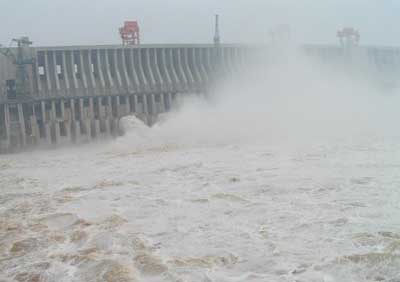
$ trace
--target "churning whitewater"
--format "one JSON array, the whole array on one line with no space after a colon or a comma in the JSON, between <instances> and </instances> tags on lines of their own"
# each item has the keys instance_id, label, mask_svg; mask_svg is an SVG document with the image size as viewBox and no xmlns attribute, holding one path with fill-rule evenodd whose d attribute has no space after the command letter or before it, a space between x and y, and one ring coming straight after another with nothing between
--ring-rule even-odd
<instances>
[{"instance_id":1,"label":"churning whitewater","mask_svg":"<svg viewBox=\"0 0 400 282\"><path fill-rule=\"evenodd\" d=\"M397 116L395 91L388 93L364 82L351 81L345 76L326 76L303 65L299 73L295 67L283 65L280 72L269 73L264 85L237 84L219 90L221 94L212 103L198 98L186 98L181 109L161 117L151 129L133 116L120 121L126 133L118 139L75 147L31 152L0 157L0 281L47 281L51 282L88 281L188 281L192 282L293 281L400 281L400 189L400 139L392 120Z\"/></svg>"}]
</instances>

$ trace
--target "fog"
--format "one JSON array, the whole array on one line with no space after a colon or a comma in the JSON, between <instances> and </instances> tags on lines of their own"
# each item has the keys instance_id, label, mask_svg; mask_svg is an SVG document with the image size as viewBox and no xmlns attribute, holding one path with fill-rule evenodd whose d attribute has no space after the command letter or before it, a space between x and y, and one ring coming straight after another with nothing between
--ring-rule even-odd
<instances>
[{"instance_id":1,"label":"fog","mask_svg":"<svg viewBox=\"0 0 400 282\"><path fill-rule=\"evenodd\" d=\"M242 72L235 75L226 77L218 83L205 99L201 96L187 94L181 95L181 106L170 113L161 115L158 122L151 128L141 125L137 119L129 117L122 120L122 126L127 130L127 135L116 142L116 147L126 142L129 150L135 146L139 148L156 146L191 146L240 143L298 146L340 142L349 142L353 140L395 138L399 136L395 122L400 116L397 107L400 101L398 86L389 88L382 82L375 69L367 66L366 62L359 62L362 68L356 67L350 63L337 64L325 63L305 55L298 47L285 45L253 58L256 63L250 65Z\"/></svg>"},{"instance_id":2,"label":"fog","mask_svg":"<svg viewBox=\"0 0 400 282\"><path fill-rule=\"evenodd\" d=\"M301 43L336 43L335 35L337 30L345 26L352 26L360 30L363 44L384 45L400 45L399 19L396 12L400 7L400 2L393 0L283 0L202 0L172 0L168 1L156 0L80 0L19 0L0 0L0 18L2 22L0 42L7 44L13 37L28 35L38 46L49 45L119 44L118 29L125 20L139 20L143 43L204 43L212 41L213 31L213 15L218 12L221 16L221 28L223 42L264 42L268 40L268 31L276 25L287 24L291 26L293 37Z\"/></svg>"}]
</instances>

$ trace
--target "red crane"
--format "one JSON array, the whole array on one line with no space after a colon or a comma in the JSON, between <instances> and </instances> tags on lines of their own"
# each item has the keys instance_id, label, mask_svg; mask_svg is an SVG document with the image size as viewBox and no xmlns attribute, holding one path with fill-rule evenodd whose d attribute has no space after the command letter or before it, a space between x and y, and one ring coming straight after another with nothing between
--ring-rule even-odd
<instances>
[{"instance_id":1,"label":"red crane","mask_svg":"<svg viewBox=\"0 0 400 282\"><path fill-rule=\"evenodd\" d=\"M125 21L123 27L119 28L119 30L123 45L139 45L140 43L140 31L139 26L137 21Z\"/></svg>"}]
</instances>

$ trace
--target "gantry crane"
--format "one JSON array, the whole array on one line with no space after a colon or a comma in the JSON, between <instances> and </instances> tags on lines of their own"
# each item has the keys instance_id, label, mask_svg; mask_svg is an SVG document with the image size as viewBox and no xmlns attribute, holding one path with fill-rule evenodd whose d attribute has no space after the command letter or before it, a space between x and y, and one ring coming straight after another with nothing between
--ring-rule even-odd
<instances>
[{"instance_id":1,"label":"gantry crane","mask_svg":"<svg viewBox=\"0 0 400 282\"><path fill-rule=\"evenodd\" d=\"M3 47L0 43L0 53L9 59L16 67L16 78L14 82L7 85L7 95L8 99L28 98L30 93L28 82L29 79L26 67L28 65L33 65L35 61L30 54L27 54L27 50L32 43L28 37L23 37L16 39L14 39L11 41L17 43L16 55L10 47Z\"/></svg>"},{"instance_id":2,"label":"gantry crane","mask_svg":"<svg viewBox=\"0 0 400 282\"><path fill-rule=\"evenodd\" d=\"M6 47L0 46L0 53L10 60L16 67L15 79L7 80L6 85L6 97L11 103L7 103L7 111L9 116L5 115L6 121L6 127L4 130L8 136L9 140L12 144L20 144L23 148L26 144L26 122L23 115L24 107L23 103L19 102L32 99L30 91L29 78L27 68L28 65L33 65L35 61L29 51L29 47L32 43L28 37L22 37L17 39L13 39L10 45L13 43L17 43L17 48Z\"/></svg>"},{"instance_id":3,"label":"gantry crane","mask_svg":"<svg viewBox=\"0 0 400 282\"><path fill-rule=\"evenodd\" d=\"M359 45L360 39L360 35L359 31L351 27L347 27L340 30L337 33L337 37L339 38L341 46L348 48L354 47Z\"/></svg>"},{"instance_id":4,"label":"gantry crane","mask_svg":"<svg viewBox=\"0 0 400 282\"><path fill-rule=\"evenodd\" d=\"M125 46L139 45L140 43L140 30L139 25L137 21L125 21L123 27L119 28L119 30L120 36L122 40L122 44Z\"/></svg>"}]
</instances>

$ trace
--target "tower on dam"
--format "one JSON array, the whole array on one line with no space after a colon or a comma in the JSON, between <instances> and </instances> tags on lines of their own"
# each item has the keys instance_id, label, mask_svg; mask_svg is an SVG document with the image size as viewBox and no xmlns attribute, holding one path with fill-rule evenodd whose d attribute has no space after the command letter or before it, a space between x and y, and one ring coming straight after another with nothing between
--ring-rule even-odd
<instances>
[{"instance_id":1,"label":"tower on dam","mask_svg":"<svg viewBox=\"0 0 400 282\"><path fill-rule=\"evenodd\" d=\"M139 25L137 21L125 21L123 27L119 28L120 38L121 36L122 41L122 45L126 46L139 45L140 43L140 30Z\"/></svg>"},{"instance_id":2,"label":"tower on dam","mask_svg":"<svg viewBox=\"0 0 400 282\"><path fill-rule=\"evenodd\" d=\"M355 29L350 27L347 27L340 30L337 32L337 37L339 38L340 42L341 45L346 48L350 48L356 46L358 46L360 41L360 35L359 31Z\"/></svg>"},{"instance_id":3,"label":"tower on dam","mask_svg":"<svg viewBox=\"0 0 400 282\"><path fill-rule=\"evenodd\" d=\"M215 16L215 26L214 37L213 39L214 45L218 46L219 45L221 41L220 38L219 21L219 16L217 13Z\"/></svg>"},{"instance_id":4,"label":"tower on dam","mask_svg":"<svg viewBox=\"0 0 400 282\"><path fill-rule=\"evenodd\" d=\"M16 52L14 52L9 48L1 48L2 46L0 44L0 53L11 62L15 65L16 69L15 79L11 79L6 81L6 89L5 93L8 99L29 99L31 90L29 86L29 76L27 71L27 67L34 64L34 59L30 57L29 47L32 43L28 37L22 37L18 39L13 39L12 42L16 42L17 46Z\"/></svg>"}]
</instances>

